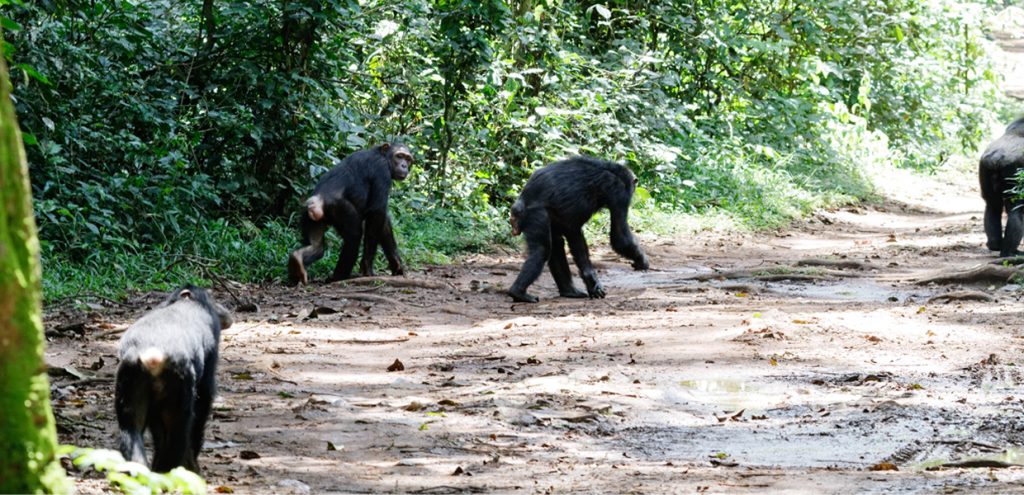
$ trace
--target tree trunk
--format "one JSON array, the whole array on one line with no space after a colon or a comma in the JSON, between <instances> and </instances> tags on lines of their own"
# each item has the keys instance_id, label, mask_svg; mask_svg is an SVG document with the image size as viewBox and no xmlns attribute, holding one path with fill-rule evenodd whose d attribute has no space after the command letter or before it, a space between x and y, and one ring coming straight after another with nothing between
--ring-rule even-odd
<instances>
[{"instance_id":1,"label":"tree trunk","mask_svg":"<svg viewBox=\"0 0 1024 495\"><path fill-rule=\"evenodd\" d=\"M0 56L0 493L69 493L74 487L67 478L55 453L57 442L55 425L50 403L48 379L43 355L44 345L41 311L41 276L38 242L32 208L27 166L21 137L10 96L10 83L5 60Z\"/></svg>"}]
</instances>

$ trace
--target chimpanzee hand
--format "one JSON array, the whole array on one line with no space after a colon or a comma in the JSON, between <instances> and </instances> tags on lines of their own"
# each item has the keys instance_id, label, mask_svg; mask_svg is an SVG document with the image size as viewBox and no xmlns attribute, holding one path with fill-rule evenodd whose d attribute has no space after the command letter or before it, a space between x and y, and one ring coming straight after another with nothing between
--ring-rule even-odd
<instances>
[{"instance_id":1,"label":"chimpanzee hand","mask_svg":"<svg viewBox=\"0 0 1024 495\"><path fill-rule=\"evenodd\" d=\"M585 280L589 297L593 299L598 298L604 298L606 294L605 290L602 284L596 280L596 278L591 281L591 279Z\"/></svg>"},{"instance_id":2,"label":"chimpanzee hand","mask_svg":"<svg viewBox=\"0 0 1024 495\"><path fill-rule=\"evenodd\" d=\"M637 271L647 271L649 268L649 263L648 259L645 254L641 253L639 257L632 263L632 267Z\"/></svg>"},{"instance_id":3,"label":"chimpanzee hand","mask_svg":"<svg viewBox=\"0 0 1024 495\"><path fill-rule=\"evenodd\" d=\"M404 276L404 270L402 266L401 265L397 265L397 266L391 268L390 270L393 276Z\"/></svg>"}]
</instances>

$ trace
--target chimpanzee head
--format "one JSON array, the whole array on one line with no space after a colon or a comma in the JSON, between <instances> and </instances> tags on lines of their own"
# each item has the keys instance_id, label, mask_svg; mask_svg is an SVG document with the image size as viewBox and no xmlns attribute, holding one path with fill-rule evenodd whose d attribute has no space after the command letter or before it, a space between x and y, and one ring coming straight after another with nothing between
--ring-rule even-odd
<instances>
[{"instance_id":1,"label":"chimpanzee head","mask_svg":"<svg viewBox=\"0 0 1024 495\"><path fill-rule=\"evenodd\" d=\"M1024 136L1024 117L1017 119L1008 126L1005 133L1020 136Z\"/></svg>"},{"instance_id":2,"label":"chimpanzee head","mask_svg":"<svg viewBox=\"0 0 1024 495\"><path fill-rule=\"evenodd\" d=\"M409 148L403 144L397 144L393 145L385 143L380 146L380 152L386 159L389 166L392 179L400 181L405 179L408 175L413 161L413 157Z\"/></svg>"},{"instance_id":3,"label":"chimpanzee head","mask_svg":"<svg viewBox=\"0 0 1024 495\"><path fill-rule=\"evenodd\" d=\"M158 307L166 307L179 301L186 300L194 301L201 306L220 322L220 328L225 329L229 328L233 322L231 315L223 306L215 301L205 289L188 284L175 291L164 300Z\"/></svg>"},{"instance_id":4,"label":"chimpanzee head","mask_svg":"<svg viewBox=\"0 0 1024 495\"><path fill-rule=\"evenodd\" d=\"M522 222L525 211L525 206L521 200L517 200L510 209L510 214L509 221L511 228L512 237L518 236L522 231Z\"/></svg>"}]
</instances>

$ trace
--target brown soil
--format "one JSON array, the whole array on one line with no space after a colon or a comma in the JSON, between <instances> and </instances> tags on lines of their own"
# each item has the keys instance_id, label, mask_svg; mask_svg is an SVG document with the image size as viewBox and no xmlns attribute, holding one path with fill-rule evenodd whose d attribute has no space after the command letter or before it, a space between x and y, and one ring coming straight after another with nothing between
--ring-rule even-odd
<instances>
[{"instance_id":1,"label":"brown soil","mask_svg":"<svg viewBox=\"0 0 1024 495\"><path fill-rule=\"evenodd\" d=\"M501 292L516 276L519 257L480 256L410 274L411 283L368 281L293 289L279 286L233 288L240 299L251 298L259 310L235 315L237 323L223 334L219 397L200 460L209 483L242 493L361 492L451 493L474 492L644 492L875 491L1024 490L1018 446L1024 444L1022 372L1024 349L1019 286L988 281L972 284L920 285L915 282L941 269L957 273L995 259L985 248L973 176L963 172L943 181L906 176L888 178L890 201L820 213L811 220L775 234L742 235L707 232L670 239L640 234L655 269L634 273L604 245L594 249L609 296L603 300L560 300L547 274L532 289L543 298L540 304L514 304ZM82 376L54 376L54 398L62 443L115 448L112 385L118 332L161 297L147 293L126 305L102 308L93 316L50 307L48 361L58 372L70 366ZM82 479L84 492L104 486L100 480ZM232 307L234 300L221 289L218 297ZM404 371L386 371L399 359Z\"/></svg>"}]
</instances>

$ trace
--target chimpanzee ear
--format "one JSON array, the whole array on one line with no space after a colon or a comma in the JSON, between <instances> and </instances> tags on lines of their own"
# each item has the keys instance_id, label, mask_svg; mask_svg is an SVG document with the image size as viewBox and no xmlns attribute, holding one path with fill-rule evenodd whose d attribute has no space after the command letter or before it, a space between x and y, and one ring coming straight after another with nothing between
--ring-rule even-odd
<instances>
[{"instance_id":1,"label":"chimpanzee ear","mask_svg":"<svg viewBox=\"0 0 1024 495\"><path fill-rule=\"evenodd\" d=\"M386 154L390 147L390 144L388 143L383 143L380 147L381 152L382 154Z\"/></svg>"},{"instance_id":2,"label":"chimpanzee ear","mask_svg":"<svg viewBox=\"0 0 1024 495\"><path fill-rule=\"evenodd\" d=\"M193 296L192 292L188 289L184 289L179 293L179 297L183 299L191 299L194 297Z\"/></svg>"}]
</instances>

